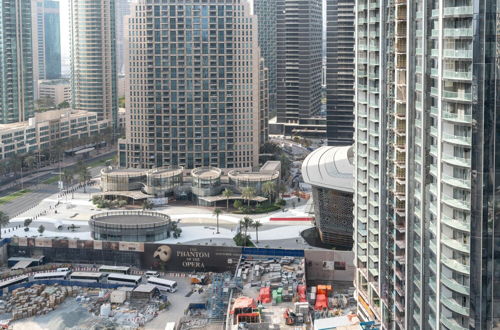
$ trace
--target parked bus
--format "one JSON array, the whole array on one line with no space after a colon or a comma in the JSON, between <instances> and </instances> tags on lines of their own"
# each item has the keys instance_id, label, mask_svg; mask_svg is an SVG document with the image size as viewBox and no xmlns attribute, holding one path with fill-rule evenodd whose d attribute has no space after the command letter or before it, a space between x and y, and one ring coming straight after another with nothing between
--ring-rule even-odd
<instances>
[{"instance_id":1,"label":"parked bus","mask_svg":"<svg viewBox=\"0 0 500 330\"><path fill-rule=\"evenodd\" d=\"M22 276L21 276L13 278L0 282L0 290L2 290L12 285L18 284L19 283L28 282L29 280L29 276L25 275L24 275Z\"/></svg>"},{"instance_id":2,"label":"parked bus","mask_svg":"<svg viewBox=\"0 0 500 330\"><path fill-rule=\"evenodd\" d=\"M34 280L66 280L71 272L69 271L56 271L54 272L53 272L36 273L33 277Z\"/></svg>"},{"instance_id":3,"label":"parked bus","mask_svg":"<svg viewBox=\"0 0 500 330\"><path fill-rule=\"evenodd\" d=\"M100 282L104 279L105 275L103 273L89 272L75 272L71 274L70 279L75 281L86 282L95 282L99 283Z\"/></svg>"},{"instance_id":4,"label":"parked bus","mask_svg":"<svg viewBox=\"0 0 500 330\"><path fill-rule=\"evenodd\" d=\"M175 322L168 322L165 327L165 330L175 330Z\"/></svg>"},{"instance_id":5,"label":"parked bus","mask_svg":"<svg viewBox=\"0 0 500 330\"><path fill-rule=\"evenodd\" d=\"M136 286L141 282L142 278L142 276L133 275L115 274L109 274L107 278L107 282L110 283L114 283L128 285Z\"/></svg>"},{"instance_id":6,"label":"parked bus","mask_svg":"<svg viewBox=\"0 0 500 330\"><path fill-rule=\"evenodd\" d=\"M148 277L147 282L156 286L157 286L160 291L165 291L170 292L172 293L177 291L177 283L178 282L165 279L162 279L154 277Z\"/></svg>"},{"instance_id":7,"label":"parked bus","mask_svg":"<svg viewBox=\"0 0 500 330\"><path fill-rule=\"evenodd\" d=\"M112 273L129 274L130 272L130 267L116 266L110 266L104 265L99 268L99 272L104 273Z\"/></svg>"}]
</instances>

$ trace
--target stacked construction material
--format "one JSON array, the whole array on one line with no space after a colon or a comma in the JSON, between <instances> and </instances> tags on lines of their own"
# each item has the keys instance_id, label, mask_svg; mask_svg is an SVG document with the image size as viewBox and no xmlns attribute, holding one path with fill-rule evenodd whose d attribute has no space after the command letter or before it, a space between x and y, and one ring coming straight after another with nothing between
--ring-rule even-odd
<instances>
[{"instance_id":1,"label":"stacked construction material","mask_svg":"<svg viewBox=\"0 0 500 330\"><path fill-rule=\"evenodd\" d=\"M20 288L13 290L8 305L10 306L12 314L12 319L16 320L33 316L38 316L49 312L55 309L57 305L61 304L67 296L72 296L76 294L76 290L71 287L55 286L47 286L43 285L34 285L29 288Z\"/></svg>"}]
</instances>

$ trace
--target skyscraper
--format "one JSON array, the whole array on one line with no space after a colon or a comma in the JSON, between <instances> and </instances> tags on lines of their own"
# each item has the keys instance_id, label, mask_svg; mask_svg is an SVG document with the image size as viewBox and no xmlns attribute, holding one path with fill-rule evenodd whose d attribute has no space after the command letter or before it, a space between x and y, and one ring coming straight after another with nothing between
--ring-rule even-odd
<instances>
[{"instance_id":1,"label":"skyscraper","mask_svg":"<svg viewBox=\"0 0 500 330\"><path fill-rule=\"evenodd\" d=\"M321 105L321 82L322 60L322 0L276 0L277 8L277 18L276 22L277 36L276 42L277 48L277 87L277 123L299 123L301 119L306 119L319 113Z\"/></svg>"},{"instance_id":2,"label":"skyscraper","mask_svg":"<svg viewBox=\"0 0 500 330\"><path fill-rule=\"evenodd\" d=\"M326 75L326 82L327 104L326 112L327 120L327 133L328 145L335 146L341 146L352 145L353 141L354 125L354 17L355 0L329 0L326 2L327 8L327 44L326 52L327 56Z\"/></svg>"},{"instance_id":3,"label":"skyscraper","mask_svg":"<svg viewBox=\"0 0 500 330\"><path fill-rule=\"evenodd\" d=\"M31 17L31 0L5 0L0 2L0 124L14 123L26 120L33 115L33 67Z\"/></svg>"},{"instance_id":4,"label":"skyscraper","mask_svg":"<svg viewBox=\"0 0 500 330\"><path fill-rule=\"evenodd\" d=\"M125 57L125 34L124 36L126 16L130 14L130 8L132 4L133 0L116 0L116 13L115 17L116 21L116 55L117 69L119 74L124 74L125 70L125 65L124 61Z\"/></svg>"},{"instance_id":5,"label":"skyscraper","mask_svg":"<svg viewBox=\"0 0 500 330\"><path fill-rule=\"evenodd\" d=\"M114 0L70 0L71 69L72 108L76 109L97 112L99 120L106 119L112 120L115 127L117 123L117 85L115 39L115 13Z\"/></svg>"},{"instance_id":6,"label":"skyscraper","mask_svg":"<svg viewBox=\"0 0 500 330\"><path fill-rule=\"evenodd\" d=\"M264 65L268 68L269 82L269 96L270 112L274 114L276 107L276 74L277 64L276 57L277 59L276 40L276 23L277 15L276 0L253 0L253 7L254 13L258 18L258 32L259 46L261 50L261 54L265 61Z\"/></svg>"},{"instance_id":7,"label":"skyscraper","mask_svg":"<svg viewBox=\"0 0 500 330\"><path fill-rule=\"evenodd\" d=\"M249 4L245 1L235 0L231 1L223 0L209 2L180 0L162 0L152 5L146 5L143 0L133 7L128 24L126 74L128 81L126 94L128 94L126 138L120 141L120 166L127 167L183 166L189 169L202 166L248 169L257 166L260 141L261 89L262 70L255 16L251 15Z\"/></svg>"},{"instance_id":8,"label":"skyscraper","mask_svg":"<svg viewBox=\"0 0 500 330\"><path fill-rule=\"evenodd\" d=\"M32 0L32 7L33 41L33 51L34 71L35 81L50 79L57 79L61 77L61 52L60 27L59 2L50 0Z\"/></svg>"},{"instance_id":9,"label":"skyscraper","mask_svg":"<svg viewBox=\"0 0 500 330\"><path fill-rule=\"evenodd\" d=\"M499 43L494 41L498 32L498 9L493 2L472 0L459 3L417 2L410 7L405 0L377 3L357 2L355 133L355 261L357 268L355 283L358 295L358 310L363 319L379 319L385 329L491 329L500 326L500 279L498 266L500 262L500 230L496 198L498 194L497 170L499 120L496 115L499 104Z\"/></svg>"}]
</instances>

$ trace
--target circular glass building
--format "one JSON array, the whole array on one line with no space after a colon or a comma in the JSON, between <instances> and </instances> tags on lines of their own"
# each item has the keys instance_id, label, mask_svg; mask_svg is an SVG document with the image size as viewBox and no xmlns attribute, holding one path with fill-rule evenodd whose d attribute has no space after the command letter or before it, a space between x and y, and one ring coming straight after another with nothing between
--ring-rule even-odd
<instances>
[{"instance_id":1,"label":"circular glass building","mask_svg":"<svg viewBox=\"0 0 500 330\"><path fill-rule=\"evenodd\" d=\"M118 241L141 242L152 242L167 239L169 231L172 229L172 224L169 216L161 213L146 211L113 211L96 214L92 216L89 221L89 225L91 232L91 237L95 240Z\"/></svg>"},{"instance_id":2,"label":"circular glass building","mask_svg":"<svg viewBox=\"0 0 500 330\"><path fill-rule=\"evenodd\" d=\"M202 167L191 170L192 182L192 193L196 196L213 196L219 194L222 188L221 185L221 177L222 173L221 169L213 167Z\"/></svg>"}]
</instances>

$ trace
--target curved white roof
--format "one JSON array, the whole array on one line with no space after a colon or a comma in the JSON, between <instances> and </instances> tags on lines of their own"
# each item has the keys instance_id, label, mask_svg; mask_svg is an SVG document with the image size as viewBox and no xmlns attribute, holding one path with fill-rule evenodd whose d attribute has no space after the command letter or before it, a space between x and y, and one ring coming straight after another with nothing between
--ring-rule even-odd
<instances>
[{"instance_id":1,"label":"curved white roof","mask_svg":"<svg viewBox=\"0 0 500 330\"><path fill-rule=\"evenodd\" d=\"M323 146L310 153L305 159L302 164L302 175L305 182L312 185L341 191L350 192L354 191L353 186L354 180L353 175L354 167L352 163L352 146L337 147L329 146Z\"/></svg>"}]
</instances>

